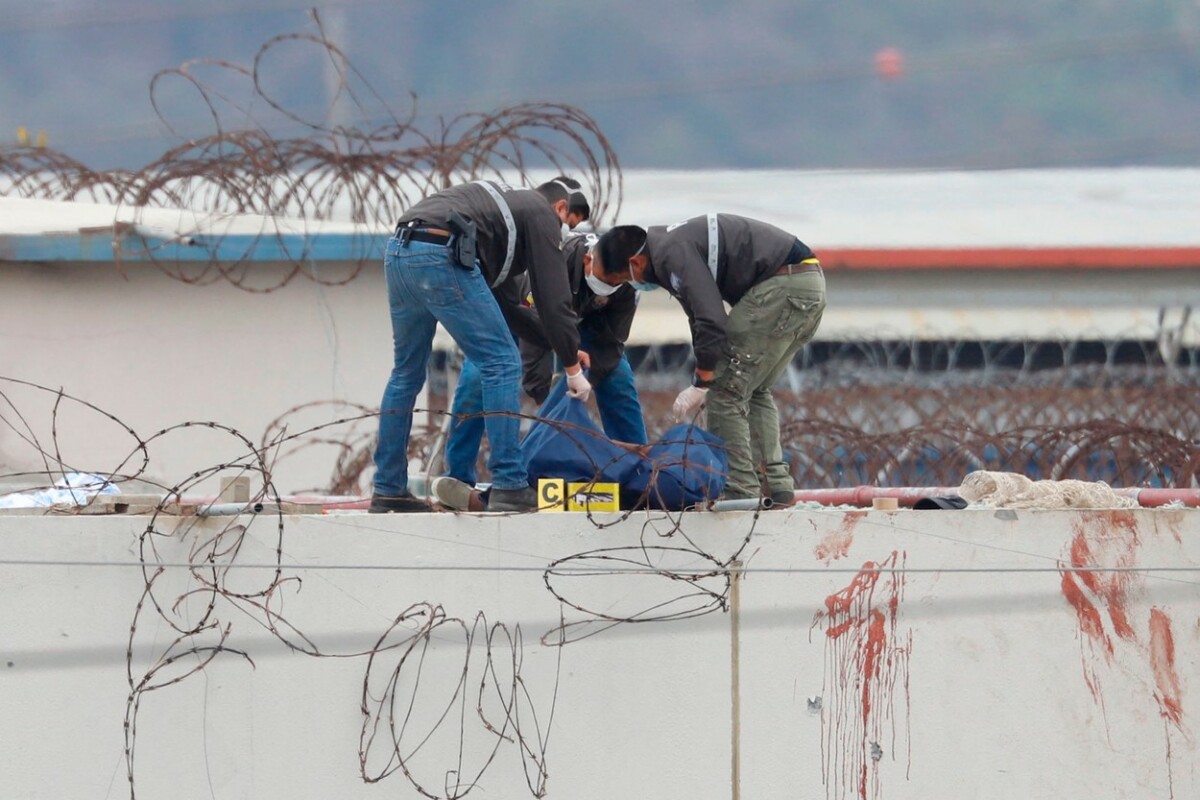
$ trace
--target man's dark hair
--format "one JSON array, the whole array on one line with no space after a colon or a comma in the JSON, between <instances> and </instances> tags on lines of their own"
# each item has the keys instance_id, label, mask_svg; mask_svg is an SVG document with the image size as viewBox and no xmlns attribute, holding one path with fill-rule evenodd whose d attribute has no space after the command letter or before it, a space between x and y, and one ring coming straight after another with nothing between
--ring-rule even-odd
<instances>
[{"instance_id":1,"label":"man's dark hair","mask_svg":"<svg viewBox=\"0 0 1200 800\"><path fill-rule=\"evenodd\" d=\"M579 215L584 222L590 218L590 207L588 199L579 181L566 175L559 175L537 188L541 192L543 187L552 185L564 190L567 194L568 204L568 213ZM552 199L544 191L543 194L552 203L562 198L562 196L556 196Z\"/></svg>"},{"instance_id":2,"label":"man's dark hair","mask_svg":"<svg viewBox=\"0 0 1200 800\"><path fill-rule=\"evenodd\" d=\"M561 200L569 200L570 190L559 182L552 180L537 186L535 190L545 198L551 205Z\"/></svg>"},{"instance_id":3,"label":"man's dark hair","mask_svg":"<svg viewBox=\"0 0 1200 800\"><path fill-rule=\"evenodd\" d=\"M647 236L645 229L635 225L622 225L611 228L600 236L596 246L600 262L600 271L607 275L620 277L629 271L629 260L641 251L645 244Z\"/></svg>"}]
</instances>

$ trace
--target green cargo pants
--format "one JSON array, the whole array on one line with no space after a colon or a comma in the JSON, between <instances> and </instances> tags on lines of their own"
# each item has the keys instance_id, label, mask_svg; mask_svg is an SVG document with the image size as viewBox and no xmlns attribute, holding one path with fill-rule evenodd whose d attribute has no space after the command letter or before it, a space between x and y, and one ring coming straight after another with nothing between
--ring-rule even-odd
<instances>
[{"instance_id":1,"label":"green cargo pants","mask_svg":"<svg viewBox=\"0 0 1200 800\"><path fill-rule=\"evenodd\" d=\"M802 346L814 336L826 305L824 276L820 271L772 277L752 287L732 309L726 324L727 341L722 359L716 365L714 378L706 401L708 430L723 439L728 450L729 472L724 499L759 497L765 487L767 494L794 491L794 482L782 455L778 411L770 391Z\"/></svg>"}]
</instances>

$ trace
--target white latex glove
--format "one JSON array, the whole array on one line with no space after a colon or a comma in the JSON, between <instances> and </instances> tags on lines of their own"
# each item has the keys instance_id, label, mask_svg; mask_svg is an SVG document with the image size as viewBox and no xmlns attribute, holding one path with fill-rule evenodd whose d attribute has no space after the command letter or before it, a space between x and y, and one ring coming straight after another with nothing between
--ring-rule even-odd
<instances>
[{"instance_id":1,"label":"white latex glove","mask_svg":"<svg viewBox=\"0 0 1200 800\"><path fill-rule=\"evenodd\" d=\"M695 418L696 414L705 401L708 389L690 386L680 392L673 404L672 412L675 422L690 422Z\"/></svg>"},{"instance_id":2,"label":"white latex glove","mask_svg":"<svg viewBox=\"0 0 1200 800\"><path fill-rule=\"evenodd\" d=\"M592 386L583 373L582 369L577 366L575 373L566 373L567 387L567 395L578 400L585 401L589 398L592 390Z\"/></svg>"}]
</instances>

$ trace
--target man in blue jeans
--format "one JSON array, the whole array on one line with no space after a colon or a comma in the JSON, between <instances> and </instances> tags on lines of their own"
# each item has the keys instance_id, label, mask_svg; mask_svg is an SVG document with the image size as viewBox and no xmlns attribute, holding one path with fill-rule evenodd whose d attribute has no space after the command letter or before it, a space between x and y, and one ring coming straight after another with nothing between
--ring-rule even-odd
<instances>
[{"instance_id":1,"label":"man in blue jeans","mask_svg":"<svg viewBox=\"0 0 1200 800\"><path fill-rule=\"evenodd\" d=\"M382 399L373 496L369 509L372 513L429 511L429 504L409 493L407 452L416 398L424 384L435 329L439 321L480 370L483 380L482 406L492 452L488 463L494 481L488 510L523 511L538 507L519 448L520 357L510 331L534 325L565 365L568 394L585 400L592 389L582 370L578 328L561 245L561 227L567 218L570 190L552 181L533 190L516 189L487 180L451 187L418 202L402 216L386 248L384 261L393 332L394 365ZM515 279L528 272L530 289L539 309L539 320L504 298L516 296Z\"/></svg>"},{"instance_id":2,"label":"man in blue jeans","mask_svg":"<svg viewBox=\"0 0 1200 800\"><path fill-rule=\"evenodd\" d=\"M637 303L637 292L630 286L615 288L596 280L589 274L591 251L598 239L594 234L569 236L563 245L575 310L580 319L581 349L590 356L589 380L592 384L605 433L612 440L634 444L647 444L646 430L632 370L624 351ZM476 464L485 424L481 401L484 382L480 371L471 359L466 359L455 392L445 454L447 476L469 485L476 484ZM541 405L558 401L567 389L566 380L560 380L551 388L554 354L545 338L526 335L519 340L524 368L523 387ZM536 302L526 291L524 304L536 312ZM456 505L456 497L438 497L445 504Z\"/></svg>"}]
</instances>

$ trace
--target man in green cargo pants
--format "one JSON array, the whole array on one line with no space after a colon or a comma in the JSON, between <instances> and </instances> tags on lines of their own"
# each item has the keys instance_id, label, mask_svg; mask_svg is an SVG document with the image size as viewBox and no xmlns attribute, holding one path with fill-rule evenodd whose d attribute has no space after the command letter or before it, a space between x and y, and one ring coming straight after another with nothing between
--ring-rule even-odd
<instances>
[{"instance_id":1,"label":"man in green cargo pants","mask_svg":"<svg viewBox=\"0 0 1200 800\"><path fill-rule=\"evenodd\" d=\"M599 238L593 270L598 280L615 285L628 281L641 291L663 287L682 305L690 322L696 371L691 385L679 394L672 409L676 421L692 421L707 403L707 428L726 442L730 469L723 499L770 497L775 507L794 504L794 482L782 455L778 412L771 391L799 349L815 335L826 304L824 276L815 254L800 239L768 223L728 214L709 214L669 226L642 228L628 225L612 228Z\"/></svg>"}]
</instances>

